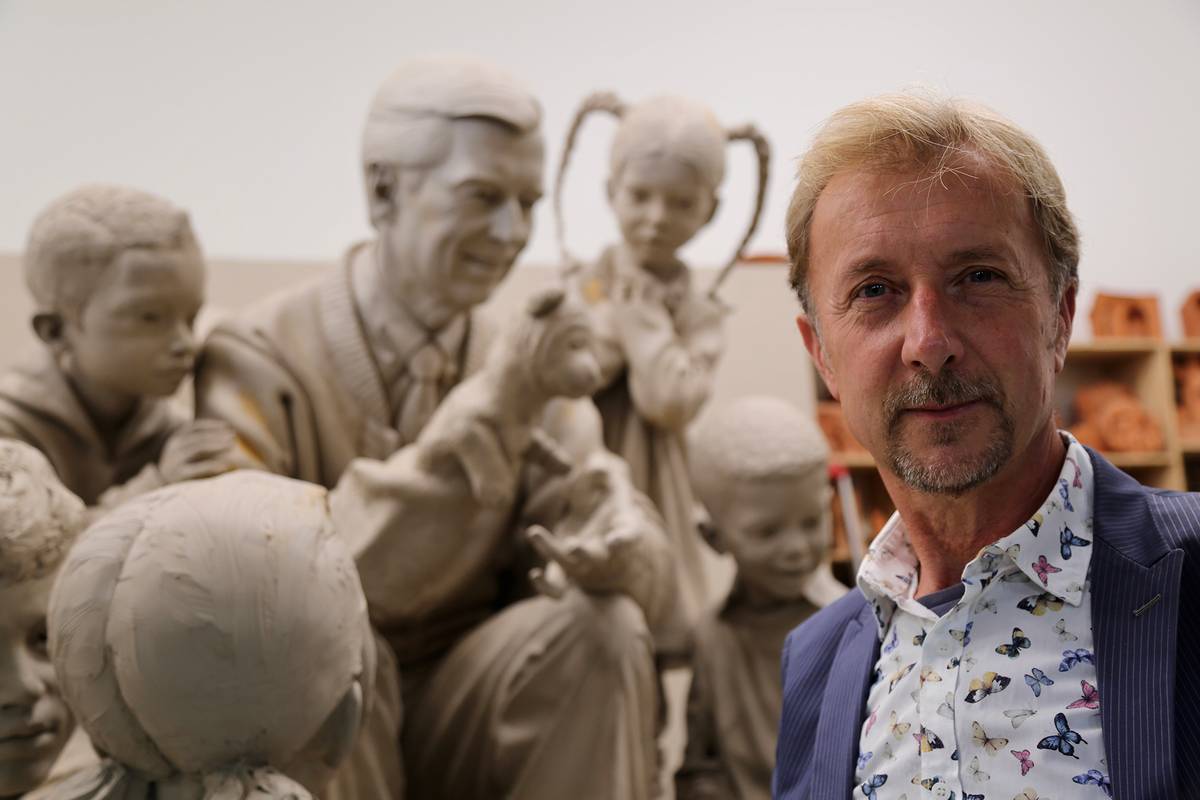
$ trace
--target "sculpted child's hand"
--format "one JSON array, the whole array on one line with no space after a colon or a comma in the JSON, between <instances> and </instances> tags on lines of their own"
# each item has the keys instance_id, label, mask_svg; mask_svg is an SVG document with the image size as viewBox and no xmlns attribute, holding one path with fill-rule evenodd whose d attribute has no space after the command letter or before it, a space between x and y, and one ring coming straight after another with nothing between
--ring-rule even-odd
<instances>
[{"instance_id":1,"label":"sculpted child's hand","mask_svg":"<svg viewBox=\"0 0 1200 800\"><path fill-rule=\"evenodd\" d=\"M173 483L215 476L236 468L236 437L231 427L223 421L211 419L200 419L187 424L174 433L168 440L159 459L158 468L165 482Z\"/></svg>"}]
</instances>

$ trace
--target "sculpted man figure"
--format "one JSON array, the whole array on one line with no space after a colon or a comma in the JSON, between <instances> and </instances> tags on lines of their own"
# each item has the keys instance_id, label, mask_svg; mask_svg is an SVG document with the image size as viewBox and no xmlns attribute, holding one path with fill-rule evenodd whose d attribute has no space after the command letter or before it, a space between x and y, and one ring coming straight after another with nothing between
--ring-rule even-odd
<instances>
[{"instance_id":1,"label":"sculpted man figure","mask_svg":"<svg viewBox=\"0 0 1200 800\"><path fill-rule=\"evenodd\" d=\"M424 60L405 65L384 83L372 104L363 138L363 172L375 240L352 248L341 265L322 279L278 295L211 335L197 372L197 411L232 424L244 463L329 486L340 529L354 541L368 598L380 596L381 564L422 565L408 594L370 605L372 620L396 653L404 695L403 753L410 797L644 798L652 792L656 767L654 732L658 706L649 625L657 625L671 605L673 570L653 509L628 489L628 474L602 449L598 416L588 400L553 407L545 425L577 466L563 479L514 453L499 453L524 480L512 498L485 486L483 511L452 532L437 524L412 525L404 498L420 494L419 471L404 469L405 453L453 385L481 368L493 334L477 308L504 277L529 238L533 207L542 194L543 160L539 104L523 87L493 68L462 60ZM399 706L388 699L386 658L381 657L374 717L349 769L370 771L394 742ZM530 596L527 575L530 546L555 561L537 574L548 595ZM457 553L442 546L450 534L485 546ZM547 523L526 542L513 521ZM360 797L398 796L393 781L384 789L358 790Z\"/></svg>"},{"instance_id":2,"label":"sculpted man figure","mask_svg":"<svg viewBox=\"0 0 1200 800\"><path fill-rule=\"evenodd\" d=\"M819 371L843 407L851 433L874 455L897 512L881 530L857 574L858 588L790 633L784 648L784 701L773 790L778 798L958 798L1117 797L1138 800L1195 795L1200 775L1200 745L1191 731L1200 712L1200 642L1189 626L1200 606L1200 496L1148 490L1054 426L1054 387L1064 362L1075 311L1079 242L1061 181L1044 150L1028 134L990 109L915 92L865 100L835 113L803 157L787 221L792 283L804 307L798 325Z\"/></svg>"}]
</instances>

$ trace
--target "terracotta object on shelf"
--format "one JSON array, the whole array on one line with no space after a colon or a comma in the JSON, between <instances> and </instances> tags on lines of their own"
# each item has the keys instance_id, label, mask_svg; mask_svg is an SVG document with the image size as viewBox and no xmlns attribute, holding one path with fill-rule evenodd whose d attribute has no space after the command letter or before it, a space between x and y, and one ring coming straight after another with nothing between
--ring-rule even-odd
<instances>
[{"instance_id":1,"label":"terracotta object on shelf","mask_svg":"<svg viewBox=\"0 0 1200 800\"><path fill-rule=\"evenodd\" d=\"M1174 368L1176 384L1180 437L1188 447L1200 447L1200 354L1195 354L1175 363Z\"/></svg>"},{"instance_id":2,"label":"terracotta object on shelf","mask_svg":"<svg viewBox=\"0 0 1200 800\"><path fill-rule=\"evenodd\" d=\"M847 427L842 409L839 403L835 401L822 401L818 403L817 412L818 423L833 453L854 452L859 453L866 452L865 448L856 440Z\"/></svg>"},{"instance_id":3,"label":"terracotta object on shelf","mask_svg":"<svg viewBox=\"0 0 1200 800\"><path fill-rule=\"evenodd\" d=\"M1151 295L1139 296L1110 295L1101 293L1097 296L1091 312L1093 335L1098 338L1107 337L1148 337L1162 339L1162 333L1158 301L1157 297Z\"/></svg>"},{"instance_id":4,"label":"terracotta object on shelf","mask_svg":"<svg viewBox=\"0 0 1200 800\"><path fill-rule=\"evenodd\" d=\"M1190 293L1181 308L1183 336L1190 338L1200 338L1200 289Z\"/></svg>"},{"instance_id":5,"label":"terracotta object on shelf","mask_svg":"<svg viewBox=\"0 0 1200 800\"><path fill-rule=\"evenodd\" d=\"M1104 450L1115 452L1137 452L1162 450L1165 445L1162 429L1131 390L1125 385L1110 381L1102 381L1078 388L1074 401L1077 423L1069 429L1081 443Z\"/></svg>"}]
</instances>

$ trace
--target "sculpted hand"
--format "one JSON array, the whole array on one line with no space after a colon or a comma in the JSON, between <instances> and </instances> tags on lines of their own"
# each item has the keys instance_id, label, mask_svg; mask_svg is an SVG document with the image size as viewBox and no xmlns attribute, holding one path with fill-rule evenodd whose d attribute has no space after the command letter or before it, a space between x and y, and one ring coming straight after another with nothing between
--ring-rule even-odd
<instances>
[{"instance_id":1,"label":"sculpted hand","mask_svg":"<svg viewBox=\"0 0 1200 800\"><path fill-rule=\"evenodd\" d=\"M600 458L582 470L572 483L567 512L554 533L539 524L526 529L527 541L548 564L545 568L534 570L530 577L539 590L551 596L559 597L570 583L589 593L608 593L626 591L637 568L634 557L636 546L644 534L645 517L640 513L628 484L614 477L612 459Z\"/></svg>"},{"instance_id":2,"label":"sculpted hand","mask_svg":"<svg viewBox=\"0 0 1200 800\"><path fill-rule=\"evenodd\" d=\"M165 444L158 463L159 472L166 483L173 483L215 476L236 468L235 450L236 438L232 428L222 421L211 419L201 419L187 424L174 433Z\"/></svg>"}]
</instances>

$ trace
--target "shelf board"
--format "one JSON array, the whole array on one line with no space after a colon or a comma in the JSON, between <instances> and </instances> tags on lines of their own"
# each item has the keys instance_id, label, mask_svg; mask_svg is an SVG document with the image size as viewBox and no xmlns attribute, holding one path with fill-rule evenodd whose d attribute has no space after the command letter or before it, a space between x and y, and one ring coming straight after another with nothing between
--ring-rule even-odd
<instances>
[{"instance_id":1,"label":"shelf board","mask_svg":"<svg viewBox=\"0 0 1200 800\"><path fill-rule=\"evenodd\" d=\"M1102 452L1102 455L1118 468L1164 468L1170 466L1171 462L1170 452L1164 451L1150 451L1148 452Z\"/></svg>"},{"instance_id":2,"label":"shelf board","mask_svg":"<svg viewBox=\"0 0 1200 800\"><path fill-rule=\"evenodd\" d=\"M1185 339L1180 342L1175 343L1170 346L1171 353L1184 354L1200 354L1200 338L1192 338L1190 339Z\"/></svg>"},{"instance_id":3,"label":"shelf board","mask_svg":"<svg viewBox=\"0 0 1200 800\"><path fill-rule=\"evenodd\" d=\"M830 463L836 466L841 466L850 469L874 469L876 465L874 460L870 453L865 451L837 451L830 454Z\"/></svg>"},{"instance_id":4,"label":"shelf board","mask_svg":"<svg viewBox=\"0 0 1200 800\"><path fill-rule=\"evenodd\" d=\"M1115 355L1132 357L1152 354L1164 347L1164 343L1157 339L1146 337L1110 337L1090 340L1086 342L1072 343L1068 350L1068 357L1081 357L1085 358L1110 357Z\"/></svg>"},{"instance_id":5,"label":"shelf board","mask_svg":"<svg viewBox=\"0 0 1200 800\"><path fill-rule=\"evenodd\" d=\"M1181 447L1181 449L1185 457L1200 458L1200 442L1190 443L1184 442Z\"/></svg>"}]
</instances>

